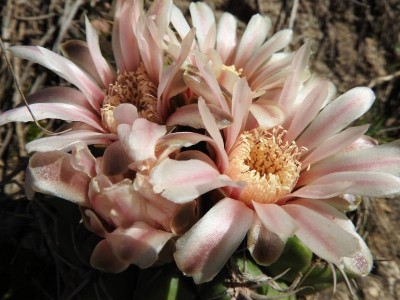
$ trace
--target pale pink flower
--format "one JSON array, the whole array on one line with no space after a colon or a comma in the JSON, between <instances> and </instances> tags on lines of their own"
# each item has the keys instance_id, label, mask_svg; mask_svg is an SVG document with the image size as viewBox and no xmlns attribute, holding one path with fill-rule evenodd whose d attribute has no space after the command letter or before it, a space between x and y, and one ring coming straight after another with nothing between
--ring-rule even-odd
<instances>
[{"instance_id":1,"label":"pale pink flower","mask_svg":"<svg viewBox=\"0 0 400 300\"><path fill-rule=\"evenodd\" d=\"M196 41L195 48L212 60L211 68L221 86L231 91L234 84L239 78L246 78L252 90L260 96L266 93L262 98L268 100L282 87L288 75L293 54L281 52L292 41L292 31L288 29L281 30L268 37L271 27L271 21L268 17L257 14L251 18L241 37L238 39L237 21L234 16L226 12L222 13L217 23L211 7L202 2L190 3L189 9L193 26L196 30ZM177 7L172 6L171 23L181 40L189 33L191 27ZM169 31L170 53L176 57L180 46L178 38L174 36L173 32ZM189 56L189 63L196 65L195 59Z\"/></svg>"},{"instance_id":2,"label":"pale pink flower","mask_svg":"<svg viewBox=\"0 0 400 300\"><path fill-rule=\"evenodd\" d=\"M286 119L281 126L270 128L259 127L248 119L252 96L246 80L242 79L235 84L229 108L234 120L230 126L224 129L222 138L217 122L201 97L198 103L200 113L208 133L214 139L218 150L216 154L219 171L234 180L245 183L245 187L225 188L226 197L213 206L188 232L178 239L174 256L178 267L186 274L193 277L196 283L209 281L219 272L247 234L248 249L257 263L267 265L273 262L280 256L287 238L295 235L317 255L341 269L359 275L367 275L372 267L372 257L365 243L355 230L354 226L340 210L354 206L353 195L377 197L389 196L400 193L400 154L399 141L379 146L364 135L369 125L347 127L367 111L374 101L374 94L370 89L362 87L355 88L333 100L330 83L314 78L302 85L298 83L302 65L295 56L294 68L284 86L278 102L285 110ZM174 165L161 171L155 172L151 182L157 186L168 173L174 173ZM177 187L170 181L161 194L172 201L176 201L170 194ZM301 58L304 47L296 55ZM213 100L205 99L209 103ZM209 89L215 91L215 87Z\"/></svg>"},{"instance_id":3,"label":"pale pink flower","mask_svg":"<svg viewBox=\"0 0 400 300\"><path fill-rule=\"evenodd\" d=\"M30 108L37 120L52 118L72 122L70 131L57 136L52 136L34 140L26 145L28 151L70 150L74 143L82 142L86 144L107 144L116 139L116 125L113 110L122 103L131 103L135 105L140 116L161 124L165 122L167 116L171 98L186 89L181 77L180 68L188 53L194 37L193 32L189 33L184 41L177 59L166 65L162 41L170 21L170 14L172 7L172 0L159 0L154 2L147 13L143 10L143 1L117 1L112 38L112 46L117 68L116 73L101 53L98 34L86 18L86 42L74 40L63 43L62 50L64 57L39 46L15 46L10 49L15 55L43 65L79 89L62 86L44 89L28 97ZM0 125L17 121L25 122L33 120L26 107L19 107L0 114Z\"/></svg>"},{"instance_id":4,"label":"pale pink flower","mask_svg":"<svg viewBox=\"0 0 400 300\"><path fill-rule=\"evenodd\" d=\"M204 154L194 150L178 151L183 147L188 147L203 141L213 144L212 140L204 135L186 132L166 134L166 127L149 121L143 118L136 118L130 123L124 123L120 120L117 130L118 140L107 147L102 157L95 158L85 144L79 143L73 145L71 154L59 150L35 153L30 160L27 173L26 182L28 192L32 197L32 190L56 196L73 202L80 205L85 225L104 239L95 247L91 259L91 264L98 269L114 272L124 271L131 263L145 269L156 263L171 261L174 247L174 237L179 236L192 226L197 219L197 197L213 189L228 185L236 186L229 177L220 173ZM181 187L173 191L180 196L174 198L178 201L170 201L161 195L162 191L151 183L151 178L159 165L173 167L175 172L161 180L161 184L166 184L176 175L181 178ZM130 104L122 104L115 109L117 118L121 116L121 112L129 112L134 106ZM187 175L182 179L183 174Z\"/></svg>"}]
</instances>

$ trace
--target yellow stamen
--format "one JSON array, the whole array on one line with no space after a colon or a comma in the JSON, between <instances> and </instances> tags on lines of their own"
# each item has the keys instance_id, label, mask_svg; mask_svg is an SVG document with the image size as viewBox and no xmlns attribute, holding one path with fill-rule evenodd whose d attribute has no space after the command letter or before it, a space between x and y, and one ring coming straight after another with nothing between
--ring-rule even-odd
<instances>
[{"instance_id":1,"label":"yellow stamen","mask_svg":"<svg viewBox=\"0 0 400 300\"><path fill-rule=\"evenodd\" d=\"M222 65L221 69L224 70L229 71L235 74L240 77L243 71L243 69L242 68L238 70L236 68L234 65L229 66L223 65Z\"/></svg>"},{"instance_id":2,"label":"yellow stamen","mask_svg":"<svg viewBox=\"0 0 400 300\"><path fill-rule=\"evenodd\" d=\"M257 128L250 131L245 132L240 135L237 140L229 155L229 166L225 174L238 181L243 181L247 184L240 196L240 200L252 207L251 201L255 201L261 203L273 203L282 197L290 193L294 187L298 179L301 168L301 164L298 159L305 149L301 148L299 149L295 142L283 142L283 136L287 133L280 128L276 128L271 132L261 128Z\"/></svg>"},{"instance_id":3,"label":"yellow stamen","mask_svg":"<svg viewBox=\"0 0 400 300\"><path fill-rule=\"evenodd\" d=\"M161 120L157 113L157 88L148 77L145 67L141 64L136 71L126 72L118 75L115 83L110 85L104 100L101 110L102 122L103 126L111 132L115 134L117 124L116 124L113 111L120 103L131 103L136 106L139 116L147 119L150 121L161 124Z\"/></svg>"}]
</instances>

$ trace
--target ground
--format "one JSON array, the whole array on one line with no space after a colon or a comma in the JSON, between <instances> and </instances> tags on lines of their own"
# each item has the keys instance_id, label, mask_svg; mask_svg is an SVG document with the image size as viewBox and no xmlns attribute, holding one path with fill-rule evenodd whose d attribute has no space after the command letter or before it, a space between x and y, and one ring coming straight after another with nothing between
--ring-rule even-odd
<instances>
[{"instance_id":1,"label":"ground","mask_svg":"<svg viewBox=\"0 0 400 300\"><path fill-rule=\"evenodd\" d=\"M399 138L400 126L400 22L400 0L319 1L305 0L298 1L278 0L217 0L208 2L217 13L227 11L237 16L243 27L254 13L266 14L272 19L272 31L293 27L294 39L290 47L294 50L305 42L310 42L314 53L311 62L311 69L321 76L333 80L340 94L355 86L368 86L374 89L377 101L361 122L372 124L368 133L382 143ZM89 245L94 238L80 227L71 225L71 219L79 221L79 215L72 206L60 207L42 196L41 201L27 202L23 192L23 171L26 167L28 155L23 147L27 140L42 133L33 125L10 124L0 128L0 289L1 299L42 299L43 294L50 299L84 299L89 291L98 295L98 299L106 299L107 291L103 283L112 281L122 287L126 277L112 277L96 273L88 267L87 260L88 251L80 250L79 256L70 254L75 251L74 236L87 239ZM112 22L112 5L109 1L85 0L34 0L30 1L0 0L1 18L0 32L5 47L13 45L40 45L58 52L60 44L67 39L84 39L84 15L88 16L106 39L109 35ZM360 299L400 299L400 281L400 204L399 199L366 199L353 220L370 247L375 259L374 269L368 277L356 280L356 290ZM28 94L42 87L60 84L59 78L41 67L9 56L16 76L21 84L24 93ZM21 98L14 86L11 74L2 55L0 63L0 110L4 111L21 103ZM340 285L333 297L331 289L306 298L308 299L349 299L349 293L344 285ZM186 12L190 2L181 0L176 2ZM49 128L57 127L57 123L52 122L44 124ZM65 222L63 218L68 219L68 227L62 226Z\"/></svg>"}]
</instances>

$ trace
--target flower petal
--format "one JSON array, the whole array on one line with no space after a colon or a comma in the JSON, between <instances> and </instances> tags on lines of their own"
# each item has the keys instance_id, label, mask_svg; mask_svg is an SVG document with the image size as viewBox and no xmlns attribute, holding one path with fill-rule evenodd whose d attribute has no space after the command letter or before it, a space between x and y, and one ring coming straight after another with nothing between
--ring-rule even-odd
<instances>
[{"instance_id":1,"label":"flower petal","mask_svg":"<svg viewBox=\"0 0 400 300\"><path fill-rule=\"evenodd\" d=\"M250 111L254 118L256 119L258 127L261 127L265 129L269 129L279 125L283 122L285 117L284 113L280 107L275 104L271 102L263 101L258 101L253 103L250 107Z\"/></svg>"},{"instance_id":2,"label":"flower petal","mask_svg":"<svg viewBox=\"0 0 400 300\"><path fill-rule=\"evenodd\" d=\"M279 100L279 105L284 108L286 108L287 113L291 113L293 108L294 100L296 99L296 95L300 86L301 82L302 76L308 64L309 58L311 54L310 44L306 42L300 49L296 51L291 64L292 72L288 79L286 81Z\"/></svg>"},{"instance_id":3,"label":"flower petal","mask_svg":"<svg viewBox=\"0 0 400 300\"><path fill-rule=\"evenodd\" d=\"M258 218L255 218L253 224L248 233L247 238L247 245L250 252L253 258L258 264L262 265L267 266L275 262L279 258L283 251L285 247L284 241L276 234L267 229L261 222Z\"/></svg>"},{"instance_id":4,"label":"flower petal","mask_svg":"<svg viewBox=\"0 0 400 300\"><path fill-rule=\"evenodd\" d=\"M196 37L198 42L199 48L202 52L206 52L210 48L214 48L215 44L216 25L215 20L214 14L210 7L206 3L200 2L196 3L192 2L189 7L192 19L193 27L197 28L196 29Z\"/></svg>"},{"instance_id":5,"label":"flower petal","mask_svg":"<svg viewBox=\"0 0 400 300\"><path fill-rule=\"evenodd\" d=\"M204 122L203 122L200 114L199 109L197 104L189 104L181 107L176 110L168 119L166 123L167 126L172 126L181 125L199 129L200 128L204 128ZM230 126L233 121L232 116L223 110L218 107L214 105L209 105L208 107L214 118L217 124L219 129L222 129Z\"/></svg>"},{"instance_id":6,"label":"flower petal","mask_svg":"<svg viewBox=\"0 0 400 300\"><path fill-rule=\"evenodd\" d=\"M207 106L205 102L202 98L199 98L198 103L200 114L204 123L204 125L207 131L214 140L217 146L219 151L219 155L222 159L221 166L217 166L224 172L228 165L228 156L224 148L224 143L222 137L215 120L213 116Z\"/></svg>"},{"instance_id":7,"label":"flower petal","mask_svg":"<svg viewBox=\"0 0 400 300\"><path fill-rule=\"evenodd\" d=\"M60 49L64 57L68 59L77 65L95 80L98 85L104 88L105 87L99 74L94 61L88 47L87 43L83 41L79 40L69 40L60 45Z\"/></svg>"},{"instance_id":8,"label":"flower petal","mask_svg":"<svg viewBox=\"0 0 400 300\"><path fill-rule=\"evenodd\" d=\"M41 120L50 118L59 119L67 121L77 121L85 123L93 127L99 131L104 132L102 125L99 122L98 116L86 109L75 105L63 103L35 103L29 105L31 111L37 120ZM32 122L33 120L32 116L26 106L22 106L2 113L0 116L0 126L10 122Z\"/></svg>"},{"instance_id":9,"label":"flower petal","mask_svg":"<svg viewBox=\"0 0 400 300\"><path fill-rule=\"evenodd\" d=\"M214 168L207 163L199 160L192 159L184 161L179 161L166 158L152 169L150 176L150 182L153 186L154 193L159 193L167 199L176 203L185 203L193 200L203 194L214 189L225 186L236 186L237 184L231 180L228 176L220 174L219 171Z\"/></svg>"},{"instance_id":10,"label":"flower petal","mask_svg":"<svg viewBox=\"0 0 400 300\"><path fill-rule=\"evenodd\" d=\"M253 205L256 212L263 225L269 230L279 236L281 240L286 241L289 237L293 236L296 231L298 226L294 220L286 212L281 206L274 204L262 204L252 201Z\"/></svg>"},{"instance_id":11,"label":"flower petal","mask_svg":"<svg viewBox=\"0 0 400 300\"><path fill-rule=\"evenodd\" d=\"M72 167L70 160L70 154L60 151L52 151L43 153L37 152L30 158L28 167L32 182L32 186L33 190L43 193L53 195L84 206L88 206L88 189L90 178L85 172L78 171Z\"/></svg>"},{"instance_id":12,"label":"flower petal","mask_svg":"<svg viewBox=\"0 0 400 300\"><path fill-rule=\"evenodd\" d=\"M171 233L155 229L142 222L138 222L127 228L119 228L107 235L106 239L116 257L121 260L138 266L141 268L147 268L153 265L158 260L158 255L166 244L174 235Z\"/></svg>"},{"instance_id":13,"label":"flower petal","mask_svg":"<svg viewBox=\"0 0 400 300\"><path fill-rule=\"evenodd\" d=\"M115 108L113 112L115 121L118 125L122 124L126 124L133 125L134 121L139 118L138 112L136 107L132 104L128 103L121 103Z\"/></svg>"},{"instance_id":14,"label":"flower petal","mask_svg":"<svg viewBox=\"0 0 400 300\"><path fill-rule=\"evenodd\" d=\"M308 183L320 177L331 173L352 171L375 172L381 172L388 173L393 175L400 176L400 141L394 141L394 142L372 147L370 145L366 148L353 151L351 148L349 151L339 153L333 156L331 156L312 165L312 168L307 172L303 172L301 176L298 184L303 185Z\"/></svg>"},{"instance_id":15,"label":"flower petal","mask_svg":"<svg viewBox=\"0 0 400 300\"><path fill-rule=\"evenodd\" d=\"M322 202L308 199L301 199L291 202L293 203L303 205L309 208L331 220L344 229L350 233L358 239L360 250L355 256L351 257L343 257L343 264L346 271L356 275L367 275L371 270L373 263L373 259L371 254L367 246L361 237L357 233L355 227L351 221L342 213L333 207Z\"/></svg>"},{"instance_id":16,"label":"flower petal","mask_svg":"<svg viewBox=\"0 0 400 300\"><path fill-rule=\"evenodd\" d=\"M159 138L163 136L166 132L165 126L159 125L142 118L140 118L133 122L132 126L125 124L119 125L117 129L119 137L123 146L131 159L136 163L139 169L147 168L147 164L155 160L155 147Z\"/></svg>"},{"instance_id":17,"label":"flower petal","mask_svg":"<svg viewBox=\"0 0 400 300\"><path fill-rule=\"evenodd\" d=\"M288 141L292 141L296 139L299 134L303 131L316 116L323 106L329 94L328 91L329 83L326 81L320 80L315 81L315 86L305 97L306 101L305 101L300 105L291 119L290 124L287 130L287 134L285 138Z\"/></svg>"},{"instance_id":18,"label":"flower petal","mask_svg":"<svg viewBox=\"0 0 400 300\"><path fill-rule=\"evenodd\" d=\"M91 24L85 15L85 25L87 40L88 47L95 67L103 83L104 87L108 87L113 81L114 74L109 65L101 53L99 42L99 38L97 33L95 29Z\"/></svg>"},{"instance_id":19,"label":"flower petal","mask_svg":"<svg viewBox=\"0 0 400 300\"><path fill-rule=\"evenodd\" d=\"M111 247L107 240L102 240L97 244L92 253L90 260L90 264L95 268L102 271L115 273L119 273L125 270L129 267L129 263L119 259L113 252Z\"/></svg>"},{"instance_id":20,"label":"flower petal","mask_svg":"<svg viewBox=\"0 0 400 300\"><path fill-rule=\"evenodd\" d=\"M314 149L318 145L324 140L337 133L366 112L371 106L375 98L374 93L369 88L360 87L352 89L328 104L319 114L304 132L300 136L296 141L298 145L303 146L310 150Z\"/></svg>"},{"instance_id":21,"label":"flower petal","mask_svg":"<svg viewBox=\"0 0 400 300\"><path fill-rule=\"evenodd\" d=\"M29 152L37 152L35 151L43 152L56 150L71 151L73 145L77 143L84 143L88 145L99 144L109 144L112 140L116 140L117 136L113 134L106 134L100 133L90 130L72 130L72 131L65 133L61 135L46 137L34 140L26 144L26 150Z\"/></svg>"},{"instance_id":22,"label":"flower petal","mask_svg":"<svg viewBox=\"0 0 400 300\"><path fill-rule=\"evenodd\" d=\"M134 32L134 27L137 23L138 16L137 15L143 12L143 1L117 1L116 11L114 20L114 24L112 36L112 46L114 55L116 60L119 71L130 71L137 70L140 62L140 55L137 38Z\"/></svg>"},{"instance_id":23,"label":"flower petal","mask_svg":"<svg viewBox=\"0 0 400 300\"><path fill-rule=\"evenodd\" d=\"M362 136L368 129L370 125L363 125L361 126L348 128L341 132L331 137L315 148L302 162L302 169L307 168L307 166L312 164L338 152L342 150L350 145Z\"/></svg>"},{"instance_id":24,"label":"flower petal","mask_svg":"<svg viewBox=\"0 0 400 300\"><path fill-rule=\"evenodd\" d=\"M250 88L245 78L241 78L235 85L233 90L232 103L232 108L233 124L226 129L227 133L226 135L225 150L229 153L236 140L238 136L243 130L246 124L247 119L250 106L252 103L252 97Z\"/></svg>"},{"instance_id":25,"label":"flower petal","mask_svg":"<svg viewBox=\"0 0 400 300\"><path fill-rule=\"evenodd\" d=\"M102 172L107 176L113 176L121 174L129 170L129 165L131 161L120 141L117 141L107 146L105 150L103 155L102 166Z\"/></svg>"},{"instance_id":26,"label":"flower petal","mask_svg":"<svg viewBox=\"0 0 400 300\"><path fill-rule=\"evenodd\" d=\"M257 51L266 38L271 26L271 20L267 17L256 13L250 20L242 37L239 45L237 51L235 59L234 64L237 69L243 68L255 51Z\"/></svg>"},{"instance_id":27,"label":"flower petal","mask_svg":"<svg viewBox=\"0 0 400 300\"><path fill-rule=\"evenodd\" d=\"M40 103L63 103L67 104L74 105L85 108L87 110L95 113L92 107L83 93L78 90L74 88L63 86L56 86L52 87L44 88L26 97L29 104Z\"/></svg>"},{"instance_id":28,"label":"flower petal","mask_svg":"<svg viewBox=\"0 0 400 300\"><path fill-rule=\"evenodd\" d=\"M160 116L165 120L167 116L172 110L170 101L173 97L187 88L182 77L181 66L186 59L189 53L193 43L195 34L194 30L192 28L184 38L181 44L181 48L179 54L179 56L175 62L164 70L161 76L159 86L158 84L157 96L158 100L157 105L157 109Z\"/></svg>"},{"instance_id":29,"label":"flower petal","mask_svg":"<svg viewBox=\"0 0 400 300\"><path fill-rule=\"evenodd\" d=\"M97 112L100 108L100 104L103 99L104 95L103 91L97 86L92 79L77 66L67 59L51 51L39 46L34 47L32 46L14 46L10 48L14 55L38 63L51 70L61 77L70 82L81 90L85 95L92 106Z\"/></svg>"},{"instance_id":30,"label":"flower petal","mask_svg":"<svg viewBox=\"0 0 400 300\"><path fill-rule=\"evenodd\" d=\"M222 268L240 244L251 225L253 217L252 210L247 207L241 202L229 198L225 198L219 202L213 207L185 234L176 241L176 251L174 255L178 268L186 275L191 276L197 284L212 280L214 277Z\"/></svg>"},{"instance_id":31,"label":"flower petal","mask_svg":"<svg viewBox=\"0 0 400 300\"><path fill-rule=\"evenodd\" d=\"M353 235L334 222L309 208L302 205L294 204L290 204L282 207L296 222L299 226L296 232L296 236L318 256L332 263L339 265L343 257L353 257L360 249L359 240Z\"/></svg>"},{"instance_id":32,"label":"flower petal","mask_svg":"<svg viewBox=\"0 0 400 300\"><path fill-rule=\"evenodd\" d=\"M398 194L400 191L400 177L381 172L365 172L350 171L344 172L332 173L321 177L305 186L311 189L317 187L323 190L325 185L328 186L335 184L349 183L349 185L344 192L340 190L336 193L322 198L327 198L346 193L355 194L360 196L379 197L390 196Z\"/></svg>"},{"instance_id":33,"label":"flower petal","mask_svg":"<svg viewBox=\"0 0 400 300\"><path fill-rule=\"evenodd\" d=\"M228 13L222 13L219 19L217 27L217 43L216 48L221 57L222 61L226 64L228 64L231 57L235 48L237 41L236 33L237 23L236 18L232 15Z\"/></svg>"},{"instance_id":34,"label":"flower petal","mask_svg":"<svg viewBox=\"0 0 400 300\"><path fill-rule=\"evenodd\" d=\"M171 15L171 23L175 29L176 31L182 39L186 36L191 29L188 23L181 10L175 5L172 6Z\"/></svg>"},{"instance_id":35,"label":"flower petal","mask_svg":"<svg viewBox=\"0 0 400 300\"><path fill-rule=\"evenodd\" d=\"M292 30L288 29L284 29L275 33L272 37L267 40L257 51L246 64L244 68L244 72L247 78L251 78L255 71L259 68L268 60L269 60L274 53L284 48L291 42L293 34Z\"/></svg>"}]
</instances>

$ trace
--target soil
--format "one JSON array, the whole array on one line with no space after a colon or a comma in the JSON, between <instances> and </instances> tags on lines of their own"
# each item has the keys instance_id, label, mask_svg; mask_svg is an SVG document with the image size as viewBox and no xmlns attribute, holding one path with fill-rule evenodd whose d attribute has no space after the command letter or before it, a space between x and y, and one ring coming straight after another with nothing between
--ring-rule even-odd
<instances>
[{"instance_id":1,"label":"soil","mask_svg":"<svg viewBox=\"0 0 400 300\"><path fill-rule=\"evenodd\" d=\"M312 71L335 82L339 94L355 86L368 86L374 89L376 96L375 104L361 122L372 124L368 133L382 143L400 138L400 14L400 0L311 1L263 0L217 0L208 2L218 14L225 10L238 17L242 29L254 13L266 14L271 18L274 32L293 25L294 39L290 47L294 50L305 42L310 42L314 53L311 64ZM61 209L48 202L27 202L23 190L23 172L27 163L27 155L24 146L29 139L41 133L35 127L18 124L10 124L0 128L0 263L0 299L44 299L40 295L47 295L45 299L86 299L80 286L87 281L93 283L91 290L101 295L103 278L88 267L84 252L81 258L85 262L66 263L52 250L71 241L49 240L49 229L58 232L58 224L64 220L54 220L54 216ZM0 32L5 47L12 45L40 45L57 52L61 42L70 39L84 39L84 15L88 16L105 38L109 36L112 23L112 3L108 1L90 0L30 0L0 0L1 22ZM400 199L365 199L354 220L370 248L375 260L374 269L369 276L353 281L356 293L360 299L400 299ZM64 84L57 76L41 67L12 57L11 63L25 95L45 86ZM0 110L4 111L22 103L22 99L13 84L13 79L3 56L0 62ZM335 294L328 290L307 297L307 299L351 299L345 284L340 284ZM72 207L63 207L62 214L66 219L79 216ZM187 13L189 2L184 0L174 2ZM82 278L73 278L68 276L77 265ZM71 231L91 240L90 236L71 225ZM41 124L49 129L58 127L57 121ZM49 288L45 286L47 279L56 286ZM42 272L37 274L39 268Z\"/></svg>"}]
</instances>

